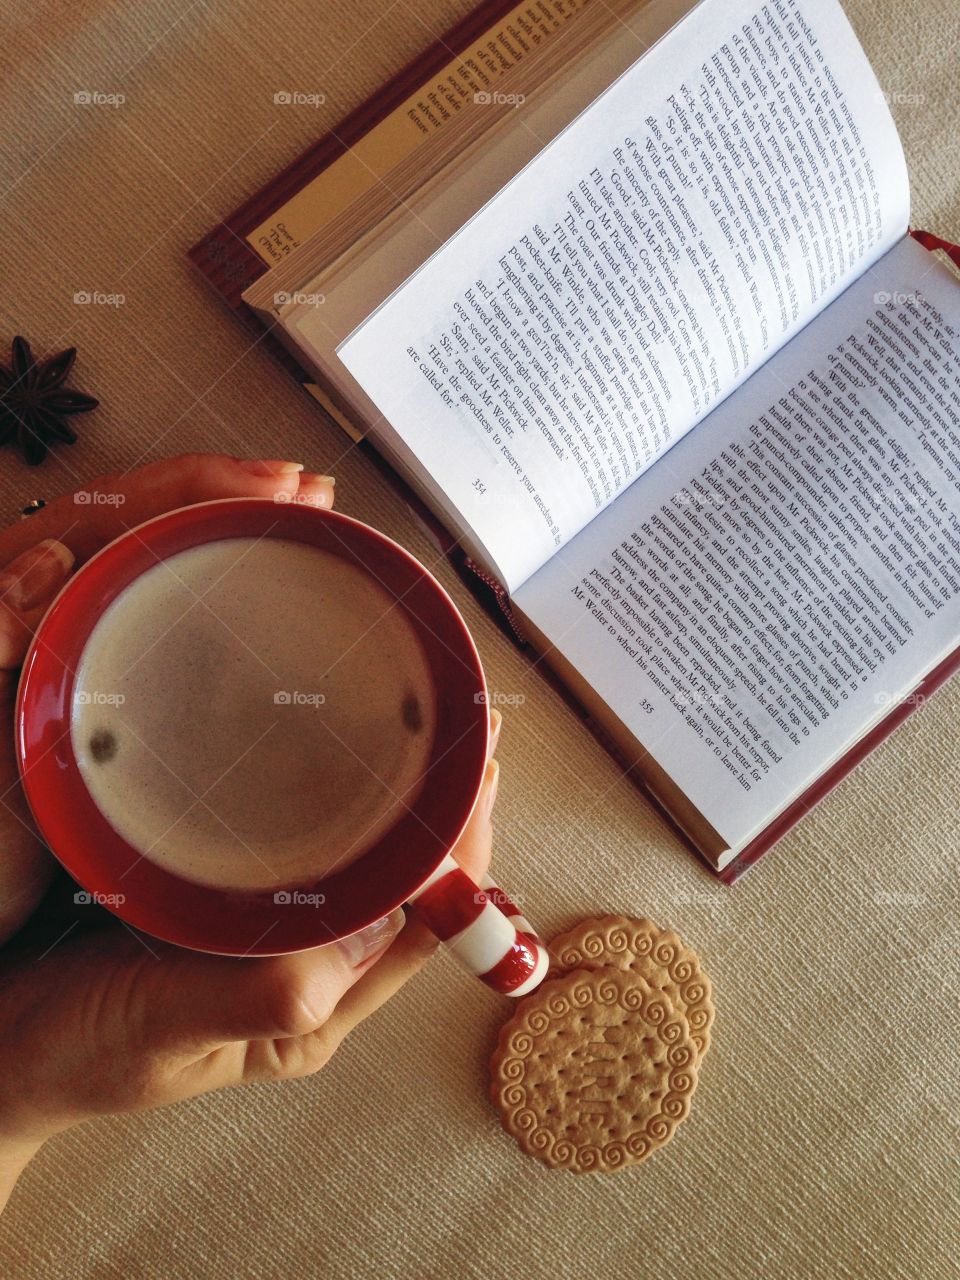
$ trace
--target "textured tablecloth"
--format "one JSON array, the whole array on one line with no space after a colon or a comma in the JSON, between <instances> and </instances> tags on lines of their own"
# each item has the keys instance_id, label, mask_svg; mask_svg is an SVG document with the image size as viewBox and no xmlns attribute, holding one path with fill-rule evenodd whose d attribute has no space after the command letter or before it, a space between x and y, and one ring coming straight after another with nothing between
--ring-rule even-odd
<instances>
[{"instance_id":1,"label":"textured tablecloth","mask_svg":"<svg viewBox=\"0 0 960 1280\"><path fill-rule=\"evenodd\" d=\"M27 1171L0 1223L0 1277L445 1277L449 1276L940 1277L958 1273L957 873L960 680L937 695L735 889L718 887L442 565L438 570L473 626L493 689L524 696L504 723L496 867L546 933L594 911L639 912L676 928L699 952L713 980L719 1016L691 1116L671 1145L640 1168L601 1178L553 1174L518 1153L486 1102L486 1063L505 1005L440 956L310 1081L229 1092L149 1115L87 1125L49 1144ZM78 344L77 385L101 398L101 410L79 422L81 442L34 473L5 450L0 457L0 511L14 516L25 499L182 449L216 448L251 456L288 456L336 473L339 507L380 526L430 563L436 558L401 502L218 302L184 256L197 237L467 10L468 0L239 0L42 0L27 6L5 0L0 53L2 71L0 340L24 330L39 348ZM893 103L913 178L915 224L960 236L960 92L957 77L960 8L947 0L850 0L850 15ZM274 106L278 89L325 94L322 108ZM124 94L123 106L76 107L74 93ZM122 306L74 304L78 291L125 294Z\"/></svg>"}]
</instances>

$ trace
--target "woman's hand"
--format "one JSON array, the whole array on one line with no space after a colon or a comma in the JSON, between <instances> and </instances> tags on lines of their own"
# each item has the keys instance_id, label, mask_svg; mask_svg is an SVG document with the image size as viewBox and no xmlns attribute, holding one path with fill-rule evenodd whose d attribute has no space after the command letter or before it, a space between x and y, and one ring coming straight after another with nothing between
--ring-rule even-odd
<instances>
[{"instance_id":1,"label":"woman's hand","mask_svg":"<svg viewBox=\"0 0 960 1280\"><path fill-rule=\"evenodd\" d=\"M292 955L262 958L227 958L186 951L140 936L95 906L73 904L73 884L55 866L34 831L18 779L10 734L0 737L0 941L30 917L0 952L0 1208L26 1162L47 1137L91 1115L151 1108L230 1084L310 1075L325 1063L348 1032L398 990L437 947L430 933L399 911L340 943ZM332 506L333 482L281 462L241 462L221 456L197 455L154 464L125 477L106 477L84 493L104 495L77 503L68 495L0 535L0 688L10 716L17 673L37 621L70 570L124 530L168 509L217 497L275 495ZM489 864L498 765L491 758L473 817L454 854L469 875L480 878ZM501 721L494 711L491 757ZM38 910L33 910L52 876L55 880Z\"/></svg>"},{"instance_id":2,"label":"woman's hand","mask_svg":"<svg viewBox=\"0 0 960 1280\"><path fill-rule=\"evenodd\" d=\"M148 465L128 475L106 475L87 488L65 496L0 533L0 716L13 706L19 668L39 619L75 564L81 564L110 541L132 527L166 511L197 502L230 497L282 497L332 507L334 491L332 478L304 473L299 464L280 461L242 461L219 455L189 455ZM12 934L34 909L48 883L54 864L35 834L19 781L10 733L0 734L0 944Z\"/></svg>"}]
</instances>

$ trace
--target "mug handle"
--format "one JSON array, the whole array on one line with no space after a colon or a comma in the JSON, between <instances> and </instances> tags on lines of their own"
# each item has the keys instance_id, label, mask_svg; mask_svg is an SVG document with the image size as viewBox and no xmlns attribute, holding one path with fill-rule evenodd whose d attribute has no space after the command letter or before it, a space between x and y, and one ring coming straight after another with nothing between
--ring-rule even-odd
<instances>
[{"instance_id":1,"label":"mug handle","mask_svg":"<svg viewBox=\"0 0 960 1280\"><path fill-rule=\"evenodd\" d=\"M411 913L445 943L464 966L495 991L513 997L523 996L534 990L543 981L549 967L548 953L532 928L509 897L486 875L477 886L448 853L432 875L407 901Z\"/></svg>"}]
</instances>

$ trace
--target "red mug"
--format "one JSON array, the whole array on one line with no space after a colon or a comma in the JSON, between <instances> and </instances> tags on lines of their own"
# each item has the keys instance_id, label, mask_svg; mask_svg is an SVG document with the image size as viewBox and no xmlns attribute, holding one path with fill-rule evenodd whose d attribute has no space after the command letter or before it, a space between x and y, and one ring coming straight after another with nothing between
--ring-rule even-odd
<instances>
[{"instance_id":1,"label":"red mug","mask_svg":"<svg viewBox=\"0 0 960 1280\"><path fill-rule=\"evenodd\" d=\"M488 694L478 653L460 613L439 583L416 559L380 532L343 515L304 504L249 498L208 502L171 511L125 533L90 559L67 583L44 616L23 665L15 714L16 749L23 788L41 836L79 886L133 927L187 948L229 955L271 955L306 949L347 937L404 904L453 950L466 967L497 991L517 997L535 988L547 973L547 952L511 900L488 879L475 885L449 856L469 819L480 792L489 746ZM318 880L261 891L222 889L188 880L145 857L115 830L89 794L74 752L71 730L76 674L87 641L100 616L132 582L158 562L207 542L236 537L279 538L297 541L331 552L371 575L394 597L422 644L437 692L437 725L419 796L366 853Z\"/></svg>"}]
</instances>

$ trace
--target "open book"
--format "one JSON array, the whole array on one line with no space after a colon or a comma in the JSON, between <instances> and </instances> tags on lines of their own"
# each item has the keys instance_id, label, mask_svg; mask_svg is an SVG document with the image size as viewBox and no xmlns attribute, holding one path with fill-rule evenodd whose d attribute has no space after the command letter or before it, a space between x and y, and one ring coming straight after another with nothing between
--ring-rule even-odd
<instances>
[{"instance_id":1,"label":"open book","mask_svg":"<svg viewBox=\"0 0 960 1280\"><path fill-rule=\"evenodd\" d=\"M718 871L760 842L934 672L943 672L960 644L960 290L950 269L908 235L909 186L902 150L882 93L837 0L714 0L517 5L430 87L424 86L320 178L250 233L249 243L269 266L243 294L316 380L316 395L367 435L505 593L542 657L606 729L661 805Z\"/></svg>"}]
</instances>

